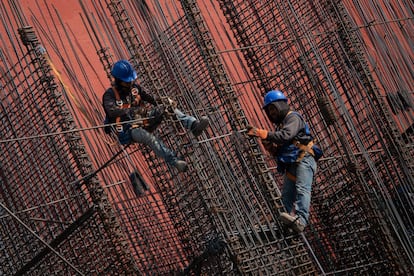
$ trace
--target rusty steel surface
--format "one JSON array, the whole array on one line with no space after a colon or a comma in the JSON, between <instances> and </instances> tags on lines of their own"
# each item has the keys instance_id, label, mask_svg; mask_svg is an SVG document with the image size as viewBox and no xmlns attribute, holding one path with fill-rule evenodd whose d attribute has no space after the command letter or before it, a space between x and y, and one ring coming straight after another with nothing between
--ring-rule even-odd
<instances>
[{"instance_id":1,"label":"rusty steel surface","mask_svg":"<svg viewBox=\"0 0 414 276\"><path fill-rule=\"evenodd\" d=\"M117 0L95 1L9 1L0 3L0 99L0 155L0 275L364 275L408 275L414 273L414 193L413 162L414 115L413 111L414 5L408 1L259 1L123 1ZM262 109L263 95L272 88L282 89L293 107L303 113L317 142L324 150L313 187L310 222L301 236L284 227L278 217L284 209L281 199L282 177L278 174L275 162L264 149L260 141L244 134L248 124L273 129ZM161 99L172 97L183 111L196 117L209 116L210 127L196 138L173 115L166 118L154 133L189 163L189 171L180 173L142 145L121 146L114 135L105 133L101 96L111 84L110 68L117 59L129 59L137 71L139 83Z\"/></svg>"}]
</instances>

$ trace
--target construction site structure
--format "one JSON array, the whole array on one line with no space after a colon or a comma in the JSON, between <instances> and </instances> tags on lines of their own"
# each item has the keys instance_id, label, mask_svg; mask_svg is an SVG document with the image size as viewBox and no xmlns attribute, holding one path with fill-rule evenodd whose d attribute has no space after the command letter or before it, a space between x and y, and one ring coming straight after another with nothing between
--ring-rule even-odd
<instances>
[{"instance_id":1,"label":"construction site structure","mask_svg":"<svg viewBox=\"0 0 414 276\"><path fill-rule=\"evenodd\" d=\"M235 0L202 1L188 0L173 1L91 0L68 1L8 0L0 3L0 135L0 275L414 275L414 100L414 3L409 1L289 0L285 1ZM262 108L264 94L272 88L283 91L294 109L300 111L309 123L316 142L323 150L312 192L310 223L302 234L297 234L280 223L279 213L285 211L281 199L283 176L278 173L275 160L264 149L259 139L245 135L249 124L273 130ZM111 84L110 68L119 59L128 59L138 72L138 82L161 100L170 97L187 113L199 118L209 116L208 130L196 138L174 117L167 117L154 133L189 164L189 171L181 173L161 160L147 147L139 144L121 145L114 133L107 134L102 103L102 95Z\"/></svg>"}]
</instances>

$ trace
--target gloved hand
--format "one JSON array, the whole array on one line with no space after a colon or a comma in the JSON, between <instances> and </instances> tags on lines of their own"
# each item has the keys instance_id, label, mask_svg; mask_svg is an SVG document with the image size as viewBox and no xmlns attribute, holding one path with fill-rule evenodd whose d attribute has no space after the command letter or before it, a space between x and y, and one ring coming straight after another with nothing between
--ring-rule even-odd
<instances>
[{"instance_id":1,"label":"gloved hand","mask_svg":"<svg viewBox=\"0 0 414 276\"><path fill-rule=\"evenodd\" d=\"M170 113L169 114L169 115L173 115L174 113L174 111L177 107L177 102L168 97L166 99L165 97L166 108L166 112Z\"/></svg>"},{"instance_id":2,"label":"gloved hand","mask_svg":"<svg viewBox=\"0 0 414 276\"><path fill-rule=\"evenodd\" d=\"M131 119L139 119L141 117L145 117L146 109L144 107L140 106L132 106L129 110L129 115Z\"/></svg>"},{"instance_id":3,"label":"gloved hand","mask_svg":"<svg viewBox=\"0 0 414 276\"><path fill-rule=\"evenodd\" d=\"M173 108L173 109L177 108L177 102L168 97L167 99L169 106Z\"/></svg>"},{"instance_id":4,"label":"gloved hand","mask_svg":"<svg viewBox=\"0 0 414 276\"><path fill-rule=\"evenodd\" d=\"M264 129L260 129L252 126L250 125L249 125L246 127L247 131L247 135L252 136L258 137L262 139L267 139L268 133L268 131Z\"/></svg>"}]
</instances>

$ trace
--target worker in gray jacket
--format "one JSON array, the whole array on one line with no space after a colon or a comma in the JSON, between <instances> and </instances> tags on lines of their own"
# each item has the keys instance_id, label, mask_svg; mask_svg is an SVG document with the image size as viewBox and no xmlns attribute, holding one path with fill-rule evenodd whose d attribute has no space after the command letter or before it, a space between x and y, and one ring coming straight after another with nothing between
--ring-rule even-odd
<instances>
[{"instance_id":1,"label":"worker in gray jacket","mask_svg":"<svg viewBox=\"0 0 414 276\"><path fill-rule=\"evenodd\" d=\"M312 185L317 168L317 161L322 155L322 151L314 143L308 125L298 112L290 110L286 96L280 91L276 90L271 90L265 95L263 107L270 121L275 124L276 128L274 132L249 126L247 128L249 136L261 137L264 146L276 160L278 165L278 171L285 174L282 192L282 199L286 212L282 212L280 216L281 221L300 234L308 223L310 206Z\"/></svg>"}]
</instances>

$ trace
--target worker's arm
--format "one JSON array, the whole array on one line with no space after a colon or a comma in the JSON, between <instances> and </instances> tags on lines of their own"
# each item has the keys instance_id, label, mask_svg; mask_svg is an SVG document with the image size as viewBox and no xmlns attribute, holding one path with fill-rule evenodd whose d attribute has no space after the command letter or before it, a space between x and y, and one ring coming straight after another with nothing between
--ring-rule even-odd
<instances>
[{"instance_id":1,"label":"worker's arm","mask_svg":"<svg viewBox=\"0 0 414 276\"><path fill-rule=\"evenodd\" d=\"M116 103L116 99L114 93L112 90L113 89L109 89L104 93L103 98L103 106L108 117L111 118L121 117L127 114L129 114L129 108L121 108L123 107L117 105Z\"/></svg>"},{"instance_id":2,"label":"worker's arm","mask_svg":"<svg viewBox=\"0 0 414 276\"><path fill-rule=\"evenodd\" d=\"M295 116L287 115L283 123L283 127L278 130L274 132L266 131L268 130L258 128L251 126L247 126L247 134L250 136L255 136L273 143L280 145L290 141L296 136L303 127L303 123L299 116Z\"/></svg>"},{"instance_id":3,"label":"worker's arm","mask_svg":"<svg viewBox=\"0 0 414 276\"><path fill-rule=\"evenodd\" d=\"M302 121L299 116L291 115L287 115L283 123L283 127L278 130L274 132L269 132L267 137L266 140L267 140L274 143L279 145L292 141L294 138L300 131L304 126Z\"/></svg>"},{"instance_id":4,"label":"worker's arm","mask_svg":"<svg viewBox=\"0 0 414 276\"><path fill-rule=\"evenodd\" d=\"M157 106L157 102L154 96L153 96L147 92L140 86L139 87L139 92L142 100L151 104L155 106Z\"/></svg>"}]
</instances>

